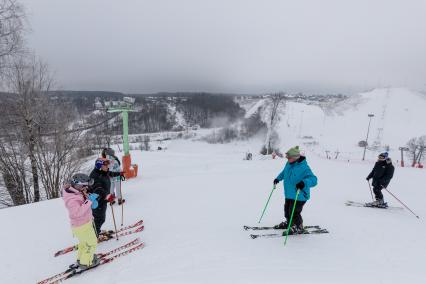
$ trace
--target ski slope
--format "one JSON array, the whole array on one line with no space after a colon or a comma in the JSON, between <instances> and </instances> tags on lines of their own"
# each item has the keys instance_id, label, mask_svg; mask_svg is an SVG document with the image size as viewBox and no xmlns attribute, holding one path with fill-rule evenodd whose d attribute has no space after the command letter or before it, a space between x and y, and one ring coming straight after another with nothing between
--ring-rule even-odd
<instances>
[{"instance_id":1,"label":"ski slope","mask_svg":"<svg viewBox=\"0 0 426 284\"><path fill-rule=\"evenodd\" d=\"M256 225L262 209L272 187L272 181L284 166L284 160L261 157L255 154L252 161L242 160L247 148L260 149L260 141L254 141L218 145L186 140L173 140L166 151L132 152L132 159L139 164L141 176L123 183L124 196L127 200L125 211L125 223L130 223L142 217L145 222L145 230L140 235L147 247L128 256L67 281L69 283L112 283L260 283L425 283L426 275L424 265L426 230L426 208L423 203L425 175L424 169L398 168L389 188L422 217L418 220L405 210L389 210L347 207L343 204L346 200L369 201L371 197L365 178L373 164L352 164L323 159L307 152L308 161L319 180L318 186L312 190L312 199L306 204L303 214L305 225L320 225L329 230L331 234L290 236L286 247L283 246L283 238L269 239L250 239L249 232L242 229L242 225ZM61 271L76 259L70 254L56 258L52 256L55 251L76 242L71 233L63 201L59 199L7 209L0 210L1 238L0 283L33 283ZM283 193L281 182L272 198L261 224L272 225L282 221ZM113 240L99 245L98 251L105 251L133 238L129 236L118 241ZM111 212L108 207L106 228L112 228ZM385 193L385 199L392 205L398 206L397 202ZM120 216L119 207L115 207L118 220Z\"/></svg>"},{"instance_id":2,"label":"ski slope","mask_svg":"<svg viewBox=\"0 0 426 284\"><path fill-rule=\"evenodd\" d=\"M324 156L327 150L333 158L339 151L338 158L342 160L360 161L363 155L363 148L358 146L358 142L366 139L369 120L368 114L374 114L371 122L368 140L369 145L366 155L366 160L375 161L378 151L383 151L389 147L389 151L397 161L400 157L399 147L405 146L409 139L426 135L425 113L426 105L426 95L418 92L403 88L380 88L352 96L336 104L328 104L320 106L319 103L309 105L299 102L288 102L279 109L281 116L277 131L281 138L281 147L287 148L294 144L303 144L318 155ZM249 104L242 102L241 106L246 109L247 117L259 110L259 106L265 105L265 99L259 99ZM265 123L269 123L268 113L260 113ZM310 145L313 141L316 145Z\"/></svg>"}]
</instances>

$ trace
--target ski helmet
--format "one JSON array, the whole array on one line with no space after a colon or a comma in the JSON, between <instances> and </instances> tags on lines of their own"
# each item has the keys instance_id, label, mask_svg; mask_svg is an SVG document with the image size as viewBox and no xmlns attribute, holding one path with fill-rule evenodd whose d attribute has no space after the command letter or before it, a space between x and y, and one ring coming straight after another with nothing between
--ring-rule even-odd
<instances>
[{"instance_id":1,"label":"ski helmet","mask_svg":"<svg viewBox=\"0 0 426 284\"><path fill-rule=\"evenodd\" d=\"M111 148L104 148L102 151L102 157L107 157L107 155L111 156L115 156L115 151Z\"/></svg>"},{"instance_id":2,"label":"ski helmet","mask_svg":"<svg viewBox=\"0 0 426 284\"><path fill-rule=\"evenodd\" d=\"M93 179L91 179L88 175L81 173L75 173L71 178L71 185L74 187L90 186L93 185Z\"/></svg>"},{"instance_id":3,"label":"ski helmet","mask_svg":"<svg viewBox=\"0 0 426 284\"><path fill-rule=\"evenodd\" d=\"M98 158L97 160L96 158L95 164L95 168L99 170L105 165L109 165L109 163L110 163L108 159L104 158Z\"/></svg>"},{"instance_id":4,"label":"ski helmet","mask_svg":"<svg viewBox=\"0 0 426 284\"><path fill-rule=\"evenodd\" d=\"M389 155L388 152L386 152L379 154L379 156L378 157L383 159L387 159Z\"/></svg>"}]
</instances>

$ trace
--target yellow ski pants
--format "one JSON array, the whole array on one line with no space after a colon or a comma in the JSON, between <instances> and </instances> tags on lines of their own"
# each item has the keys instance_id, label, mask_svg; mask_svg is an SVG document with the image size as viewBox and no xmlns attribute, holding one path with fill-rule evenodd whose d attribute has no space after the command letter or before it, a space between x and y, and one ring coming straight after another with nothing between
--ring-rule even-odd
<instances>
[{"instance_id":1,"label":"yellow ski pants","mask_svg":"<svg viewBox=\"0 0 426 284\"><path fill-rule=\"evenodd\" d=\"M77 260L79 260L81 264L86 265L91 265L92 263L93 257L96 250L97 244L97 237L93 226L93 222L91 221L81 226L72 228L72 231L75 237L77 237L79 241L78 248L77 256Z\"/></svg>"}]
</instances>

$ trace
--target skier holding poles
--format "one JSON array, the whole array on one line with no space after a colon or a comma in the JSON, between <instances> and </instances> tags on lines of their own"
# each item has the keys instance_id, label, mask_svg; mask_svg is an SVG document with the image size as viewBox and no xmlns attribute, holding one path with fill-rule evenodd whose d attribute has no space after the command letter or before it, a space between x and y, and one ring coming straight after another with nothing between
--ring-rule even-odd
<instances>
[{"instance_id":1,"label":"skier holding poles","mask_svg":"<svg viewBox=\"0 0 426 284\"><path fill-rule=\"evenodd\" d=\"M282 179L284 183L284 193L285 199L284 210L284 214L286 221L282 222L274 227L274 229L286 229L282 235L303 233L303 220L301 214L304 204L305 206L306 201L310 199L310 188L317 185L317 178L313 173L307 163L306 158L300 154L299 145L288 150L286 153L287 162L283 170L273 181L274 185L278 184Z\"/></svg>"},{"instance_id":2,"label":"skier holding poles","mask_svg":"<svg viewBox=\"0 0 426 284\"><path fill-rule=\"evenodd\" d=\"M109 160L110 164L109 163L109 168L110 172L115 173L120 173L121 171L121 164L119 160L115 155L115 151L110 148L106 148L102 150L102 152L101 156ZM115 177L110 177L111 186L110 187L110 193L115 195L117 197L118 201L118 205L120 205L126 201L122 198L122 194L121 181L125 179L124 178L123 176L117 176Z\"/></svg>"},{"instance_id":3,"label":"skier holding poles","mask_svg":"<svg viewBox=\"0 0 426 284\"><path fill-rule=\"evenodd\" d=\"M394 172L394 167L390 158L387 152L384 152L379 155L376 163L375 164L373 169L366 179L370 186L369 180L372 178L373 191L375 196L376 201L370 203L366 203L370 206L381 207L385 208L388 207L386 202L385 204L384 199L382 192L382 188L387 188L393 176Z\"/></svg>"},{"instance_id":4,"label":"skier holding poles","mask_svg":"<svg viewBox=\"0 0 426 284\"><path fill-rule=\"evenodd\" d=\"M93 210L93 214L96 231L99 239L102 240L109 237L101 234L101 227L105 221L106 216L107 204L110 203L111 205L115 198L114 194L110 194L110 177L114 177L123 176L124 174L123 172L115 173L109 171L109 161L105 158L98 158L95 162L95 168L91 171L90 178L94 179L94 183L90 190L91 192L99 195L97 200L99 204L97 208Z\"/></svg>"},{"instance_id":5,"label":"skier holding poles","mask_svg":"<svg viewBox=\"0 0 426 284\"><path fill-rule=\"evenodd\" d=\"M111 177L110 180L111 181L110 192L113 196L117 196L118 200L118 205L121 205L121 226L123 226L124 220L124 206L125 200L122 195L122 187L121 182L125 180L125 177L121 175L122 176L115 177ZM102 152L102 157L108 159L110 163L109 170L114 173L121 172L121 165L120 161L115 155L115 151L111 148L104 148ZM115 202L114 200L112 204L116 203Z\"/></svg>"}]
</instances>

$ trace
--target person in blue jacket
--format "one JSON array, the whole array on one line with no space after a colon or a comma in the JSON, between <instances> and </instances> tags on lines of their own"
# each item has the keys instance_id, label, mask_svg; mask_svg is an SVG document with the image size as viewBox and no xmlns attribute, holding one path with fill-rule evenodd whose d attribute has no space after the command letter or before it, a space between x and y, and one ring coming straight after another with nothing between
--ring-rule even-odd
<instances>
[{"instance_id":1,"label":"person in blue jacket","mask_svg":"<svg viewBox=\"0 0 426 284\"><path fill-rule=\"evenodd\" d=\"M274 185L278 184L282 180L284 184L284 194L285 198L284 213L286 221L282 222L274 227L276 229L287 229L289 225L291 215L296 198L297 191L300 190L298 195L295 209L292 224L290 224L290 229L289 234L295 234L303 232L303 220L301 214L304 204L305 206L306 201L310 199L310 188L317 185L317 178L308 165L305 157L300 154L299 145L288 150L286 153L287 162L283 170L273 181Z\"/></svg>"}]
</instances>

